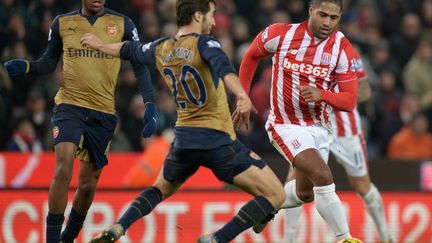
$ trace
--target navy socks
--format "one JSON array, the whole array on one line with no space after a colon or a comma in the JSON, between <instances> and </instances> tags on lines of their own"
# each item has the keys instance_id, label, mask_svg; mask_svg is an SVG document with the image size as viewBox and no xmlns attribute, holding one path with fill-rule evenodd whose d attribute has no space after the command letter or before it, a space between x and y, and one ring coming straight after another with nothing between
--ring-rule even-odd
<instances>
[{"instance_id":1,"label":"navy socks","mask_svg":"<svg viewBox=\"0 0 432 243\"><path fill-rule=\"evenodd\" d=\"M150 187L143 191L134 201L129 207L119 220L118 223L122 225L125 232L129 228L131 224L148 214L153 210L156 205L162 201L162 194L158 188L154 187Z\"/></svg>"}]
</instances>

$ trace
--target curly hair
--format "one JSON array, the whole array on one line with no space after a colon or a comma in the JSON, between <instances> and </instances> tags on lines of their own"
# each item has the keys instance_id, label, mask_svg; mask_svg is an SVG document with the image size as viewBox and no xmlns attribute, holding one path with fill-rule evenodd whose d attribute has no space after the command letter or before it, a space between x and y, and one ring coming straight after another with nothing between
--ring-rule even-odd
<instances>
[{"instance_id":1,"label":"curly hair","mask_svg":"<svg viewBox=\"0 0 432 243\"><path fill-rule=\"evenodd\" d=\"M196 12L201 12L205 15L210 9L210 2L214 3L216 5L215 0L178 0L176 6L176 18L178 26L182 26L187 25L191 23L193 14Z\"/></svg>"}]
</instances>

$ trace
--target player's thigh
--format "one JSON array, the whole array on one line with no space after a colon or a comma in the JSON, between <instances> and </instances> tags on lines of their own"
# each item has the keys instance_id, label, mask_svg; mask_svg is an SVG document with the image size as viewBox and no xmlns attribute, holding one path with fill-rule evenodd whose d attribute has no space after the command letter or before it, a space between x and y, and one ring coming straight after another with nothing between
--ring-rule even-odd
<instances>
[{"instance_id":1,"label":"player's thigh","mask_svg":"<svg viewBox=\"0 0 432 243\"><path fill-rule=\"evenodd\" d=\"M115 128L117 124L117 119L115 115L110 114L89 109L87 109L87 116L85 121L84 134L84 140L80 143L78 156L81 160L90 162L95 164L97 169L104 167L108 162L107 156L109 150L109 146L113 136Z\"/></svg>"},{"instance_id":2,"label":"player's thigh","mask_svg":"<svg viewBox=\"0 0 432 243\"><path fill-rule=\"evenodd\" d=\"M161 170L163 172L162 177L165 180L173 184L182 184L192 175L197 171L200 165L198 160L205 158L205 154L203 151L190 149L184 149L178 148L171 146L170 150L164 162L164 164Z\"/></svg>"},{"instance_id":3,"label":"player's thigh","mask_svg":"<svg viewBox=\"0 0 432 243\"><path fill-rule=\"evenodd\" d=\"M337 162L341 164L344 168L347 174L352 177L362 177L368 175L367 168L367 157L365 145L364 140L361 135L355 135L355 136L335 138L330 148L332 153L335 157Z\"/></svg>"},{"instance_id":4,"label":"player's thigh","mask_svg":"<svg viewBox=\"0 0 432 243\"><path fill-rule=\"evenodd\" d=\"M325 162L327 160L330 142L332 138L329 133L328 130L321 126L303 126L288 124L278 124L268 129L268 133L270 140L272 144L289 162L293 163L295 158L303 151L310 149L316 149Z\"/></svg>"},{"instance_id":5,"label":"player's thigh","mask_svg":"<svg viewBox=\"0 0 432 243\"><path fill-rule=\"evenodd\" d=\"M234 183L234 177L235 177L248 169L252 166L258 167L258 169L263 169L266 165L259 156L244 146L240 141L236 140L232 144L220 146L220 147L207 151L207 156L201 164L202 165L212 170L213 174L220 180L232 184Z\"/></svg>"},{"instance_id":6,"label":"player's thigh","mask_svg":"<svg viewBox=\"0 0 432 243\"><path fill-rule=\"evenodd\" d=\"M64 163L65 161L68 163L72 163L76 152L82 138L84 131L84 126L83 119L85 115L82 110L75 106L64 104L54 106L52 120L53 129L52 131L54 147L56 158L57 163Z\"/></svg>"}]
</instances>

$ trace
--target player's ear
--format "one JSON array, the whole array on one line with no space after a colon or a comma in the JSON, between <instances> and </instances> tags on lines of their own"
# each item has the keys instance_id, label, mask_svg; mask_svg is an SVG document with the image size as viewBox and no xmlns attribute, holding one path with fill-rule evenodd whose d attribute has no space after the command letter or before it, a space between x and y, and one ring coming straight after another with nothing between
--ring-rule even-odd
<instances>
[{"instance_id":1,"label":"player's ear","mask_svg":"<svg viewBox=\"0 0 432 243\"><path fill-rule=\"evenodd\" d=\"M199 11L198 11L194 13L193 18L196 22L201 23L204 17L203 13Z\"/></svg>"}]
</instances>

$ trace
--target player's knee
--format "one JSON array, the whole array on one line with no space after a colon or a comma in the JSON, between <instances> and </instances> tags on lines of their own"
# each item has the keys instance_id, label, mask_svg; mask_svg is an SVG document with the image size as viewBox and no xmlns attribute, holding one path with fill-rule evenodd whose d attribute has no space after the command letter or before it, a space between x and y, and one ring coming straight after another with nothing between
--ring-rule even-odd
<instances>
[{"instance_id":1,"label":"player's knee","mask_svg":"<svg viewBox=\"0 0 432 243\"><path fill-rule=\"evenodd\" d=\"M326 169L317 168L313 170L309 177L315 186L320 186L329 185L329 184L333 183L333 177L331 172L329 168L327 167L323 167Z\"/></svg>"},{"instance_id":2,"label":"player's knee","mask_svg":"<svg viewBox=\"0 0 432 243\"><path fill-rule=\"evenodd\" d=\"M307 203L314 201L314 195L313 190L301 190L303 191L298 191L297 194L298 198L304 202Z\"/></svg>"},{"instance_id":3,"label":"player's knee","mask_svg":"<svg viewBox=\"0 0 432 243\"><path fill-rule=\"evenodd\" d=\"M359 182L357 183L352 183L352 186L355 192L361 195L366 195L369 191L371 187L371 184L369 183L363 183Z\"/></svg>"},{"instance_id":4,"label":"player's knee","mask_svg":"<svg viewBox=\"0 0 432 243\"><path fill-rule=\"evenodd\" d=\"M265 197L277 208L281 206L285 200L286 196L282 186L274 185L276 186L270 187L265 191L265 192L263 196Z\"/></svg>"},{"instance_id":5,"label":"player's knee","mask_svg":"<svg viewBox=\"0 0 432 243\"><path fill-rule=\"evenodd\" d=\"M78 186L78 190L84 195L92 195L93 193L96 189L97 181L91 180L84 180L86 181L81 181Z\"/></svg>"},{"instance_id":6,"label":"player's knee","mask_svg":"<svg viewBox=\"0 0 432 243\"><path fill-rule=\"evenodd\" d=\"M59 181L63 183L67 182L68 184L71 180L72 176L72 168L69 167L64 165L60 164L56 169L54 177L54 180Z\"/></svg>"}]
</instances>

